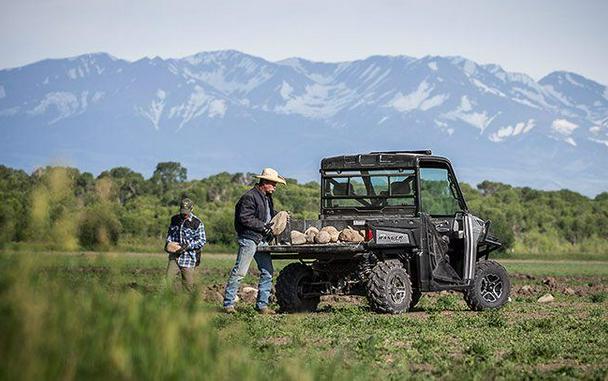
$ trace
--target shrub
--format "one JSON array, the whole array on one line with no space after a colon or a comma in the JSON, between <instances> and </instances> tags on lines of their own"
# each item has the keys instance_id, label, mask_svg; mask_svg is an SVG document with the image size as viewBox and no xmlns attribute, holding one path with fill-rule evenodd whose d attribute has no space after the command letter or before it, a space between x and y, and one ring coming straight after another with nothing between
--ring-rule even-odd
<instances>
[{"instance_id":1,"label":"shrub","mask_svg":"<svg viewBox=\"0 0 608 381\"><path fill-rule=\"evenodd\" d=\"M98 248L107 248L111 245L115 245L118 241L122 227L117 217L109 206L101 205L97 205L85 211L82 216L79 227L79 241L82 246L89 249Z\"/></svg>"}]
</instances>

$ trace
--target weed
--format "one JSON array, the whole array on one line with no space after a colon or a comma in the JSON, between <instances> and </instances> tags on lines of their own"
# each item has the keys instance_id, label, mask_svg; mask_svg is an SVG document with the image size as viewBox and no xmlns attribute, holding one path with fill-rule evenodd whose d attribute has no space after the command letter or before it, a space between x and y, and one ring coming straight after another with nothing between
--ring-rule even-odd
<instances>
[{"instance_id":1,"label":"weed","mask_svg":"<svg viewBox=\"0 0 608 381\"><path fill-rule=\"evenodd\" d=\"M607 299L608 295L606 292L598 292L600 293L595 293L590 295L590 298L591 302L596 303L602 303Z\"/></svg>"},{"instance_id":2,"label":"weed","mask_svg":"<svg viewBox=\"0 0 608 381\"><path fill-rule=\"evenodd\" d=\"M454 310L458 309L459 302L461 301L461 298L454 295L441 295L437 300L435 304L435 309L440 311L445 310Z\"/></svg>"},{"instance_id":3,"label":"weed","mask_svg":"<svg viewBox=\"0 0 608 381\"><path fill-rule=\"evenodd\" d=\"M486 323L488 327L498 328L502 328L506 326L507 325L507 321L505 317L504 312L500 310L492 310L485 312L484 315L486 318Z\"/></svg>"},{"instance_id":4,"label":"weed","mask_svg":"<svg viewBox=\"0 0 608 381\"><path fill-rule=\"evenodd\" d=\"M474 341L470 346L465 349L465 354L472 358L472 363L479 362L483 362L487 361L491 353L489 346L485 343L481 341Z\"/></svg>"},{"instance_id":5,"label":"weed","mask_svg":"<svg viewBox=\"0 0 608 381\"><path fill-rule=\"evenodd\" d=\"M559 352L559 348L554 341L549 339L549 340L533 340L528 348L529 357L531 361L545 361L553 359Z\"/></svg>"}]
</instances>

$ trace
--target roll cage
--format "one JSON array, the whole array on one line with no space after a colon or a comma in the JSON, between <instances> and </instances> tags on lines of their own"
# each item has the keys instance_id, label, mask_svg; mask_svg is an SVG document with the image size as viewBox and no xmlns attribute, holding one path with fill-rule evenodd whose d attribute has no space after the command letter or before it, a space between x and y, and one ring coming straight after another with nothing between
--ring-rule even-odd
<instances>
[{"instance_id":1,"label":"roll cage","mask_svg":"<svg viewBox=\"0 0 608 381\"><path fill-rule=\"evenodd\" d=\"M446 169L449 182L449 190L457 201L462 212L468 212L468 208L450 162L447 158L430 155L430 151L407 151L405 152L374 152L364 155L339 156L323 159L321 163L321 203L320 207L321 215L345 215L373 213L419 215L422 209L420 174L420 168L431 168ZM386 187L380 193L373 182L374 178L386 178ZM404 187L408 192L395 193L395 189L393 179L400 179ZM391 205L394 200L411 200L411 203L396 202ZM360 179L359 183L353 182L353 178ZM358 193L353 185L359 185Z\"/></svg>"}]
</instances>

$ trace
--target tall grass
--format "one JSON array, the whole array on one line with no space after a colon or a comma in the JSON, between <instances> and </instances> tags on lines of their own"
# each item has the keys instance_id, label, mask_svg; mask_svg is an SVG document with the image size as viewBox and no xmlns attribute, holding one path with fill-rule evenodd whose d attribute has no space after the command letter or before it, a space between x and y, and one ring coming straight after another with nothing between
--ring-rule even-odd
<instances>
[{"instance_id":1,"label":"tall grass","mask_svg":"<svg viewBox=\"0 0 608 381\"><path fill-rule=\"evenodd\" d=\"M228 343L223 341L212 324L212 312L193 296L172 293L165 289L155 294L144 295L132 290L117 292L93 279L84 286L79 282L77 289L67 280L48 275L34 264L32 258L23 260L23 254L0 259L0 380L80 380L84 379L125 380L243 380L264 379L268 377L268 369L245 347L233 341ZM297 362L273 369L273 379L313 379L322 369L308 368Z\"/></svg>"},{"instance_id":2,"label":"tall grass","mask_svg":"<svg viewBox=\"0 0 608 381\"><path fill-rule=\"evenodd\" d=\"M569 259L584 260L608 260L608 241L599 237L590 237L582 240L574 245L555 233L549 233L545 234L537 232L531 232L516 240L511 251L501 254L511 258L559 260Z\"/></svg>"}]
</instances>

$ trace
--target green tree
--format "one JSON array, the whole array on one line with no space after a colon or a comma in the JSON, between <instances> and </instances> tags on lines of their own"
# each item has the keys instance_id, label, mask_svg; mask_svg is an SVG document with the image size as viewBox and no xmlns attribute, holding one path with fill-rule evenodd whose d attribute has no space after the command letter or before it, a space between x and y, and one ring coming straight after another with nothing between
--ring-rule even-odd
<instances>
[{"instance_id":1,"label":"green tree","mask_svg":"<svg viewBox=\"0 0 608 381\"><path fill-rule=\"evenodd\" d=\"M29 176L23 170L15 170L0 164L0 245L5 243L22 239L27 220L27 196L31 191L32 184Z\"/></svg>"},{"instance_id":2,"label":"green tree","mask_svg":"<svg viewBox=\"0 0 608 381\"><path fill-rule=\"evenodd\" d=\"M131 199L144 193L146 184L144 177L140 174L131 170L131 169L124 167L117 167L107 171L102 172L98 177L98 179L109 178L111 179L114 187L113 194L123 206Z\"/></svg>"},{"instance_id":3,"label":"green tree","mask_svg":"<svg viewBox=\"0 0 608 381\"><path fill-rule=\"evenodd\" d=\"M164 194L166 192L177 184L185 182L187 178L187 169L183 167L179 162L162 162L157 164L156 168L150 181L153 184L158 195Z\"/></svg>"}]
</instances>

